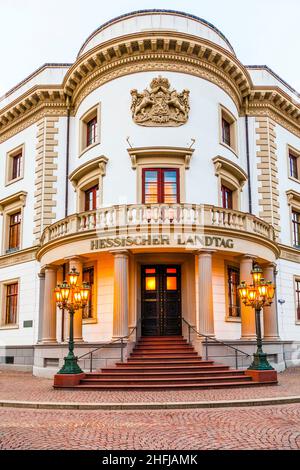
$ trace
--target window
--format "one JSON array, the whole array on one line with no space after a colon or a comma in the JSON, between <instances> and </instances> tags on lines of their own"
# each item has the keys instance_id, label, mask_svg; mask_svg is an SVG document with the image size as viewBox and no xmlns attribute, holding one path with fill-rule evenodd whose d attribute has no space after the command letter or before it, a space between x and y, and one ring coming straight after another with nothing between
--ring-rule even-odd
<instances>
[{"instance_id":1,"label":"window","mask_svg":"<svg viewBox=\"0 0 300 470\"><path fill-rule=\"evenodd\" d=\"M224 208L229 209L233 209L233 191L224 185L222 185L221 188L222 206Z\"/></svg>"},{"instance_id":2,"label":"window","mask_svg":"<svg viewBox=\"0 0 300 470\"><path fill-rule=\"evenodd\" d=\"M99 185L96 185L90 188L85 191L85 211L89 211L94 210L97 208L97 201L99 190Z\"/></svg>"},{"instance_id":3,"label":"window","mask_svg":"<svg viewBox=\"0 0 300 470\"><path fill-rule=\"evenodd\" d=\"M179 174L178 169L143 169L143 198L142 202L146 204L154 204L159 203L174 204L180 202L179 191Z\"/></svg>"},{"instance_id":4,"label":"window","mask_svg":"<svg viewBox=\"0 0 300 470\"><path fill-rule=\"evenodd\" d=\"M89 121L88 121L86 125L87 129L87 140L86 145L87 147L95 143L97 139L97 116L96 116Z\"/></svg>"},{"instance_id":5,"label":"window","mask_svg":"<svg viewBox=\"0 0 300 470\"><path fill-rule=\"evenodd\" d=\"M295 291L296 309L296 321L299 322L300 322L300 279L296 278L295 281Z\"/></svg>"},{"instance_id":6,"label":"window","mask_svg":"<svg viewBox=\"0 0 300 470\"><path fill-rule=\"evenodd\" d=\"M297 163L298 157L290 153L289 154L289 162L290 176L296 179L298 179L298 161Z\"/></svg>"},{"instance_id":7,"label":"window","mask_svg":"<svg viewBox=\"0 0 300 470\"><path fill-rule=\"evenodd\" d=\"M99 135L100 115L100 107L98 104L89 110L81 117L80 122L80 146L79 150L81 154L87 149L92 146L98 144L100 141Z\"/></svg>"},{"instance_id":8,"label":"window","mask_svg":"<svg viewBox=\"0 0 300 470\"><path fill-rule=\"evenodd\" d=\"M83 309L82 313L83 315L83 319L88 320L93 319L95 316L95 295L94 274L94 268L95 267L92 266L88 267L84 267L83 270L83 282L88 282L91 288L90 293L90 297L87 306Z\"/></svg>"},{"instance_id":9,"label":"window","mask_svg":"<svg viewBox=\"0 0 300 470\"><path fill-rule=\"evenodd\" d=\"M230 132L230 123L224 118L222 118L222 142L229 146L231 145Z\"/></svg>"},{"instance_id":10,"label":"window","mask_svg":"<svg viewBox=\"0 0 300 470\"><path fill-rule=\"evenodd\" d=\"M240 275L239 268L231 266L227 266L227 273L228 291L227 289L228 295L228 317L240 317L240 301L237 289L240 283Z\"/></svg>"},{"instance_id":11,"label":"window","mask_svg":"<svg viewBox=\"0 0 300 470\"><path fill-rule=\"evenodd\" d=\"M236 153L237 153L237 121L234 115L227 109L224 106L220 105L220 143L228 147Z\"/></svg>"},{"instance_id":12,"label":"window","mask_svg":"<svg viewBox=\"0 0 300 470\"><path fill-rule=\"evenodd\" d=\"M293 210L292 211L292 221L293 241L293 245L299 247L300 247L300 212Z\"/></svg>"},{"instance_id":13,"label":"window","mask_svg":"<svg viewBox=\"0 0 300 470\"><path fill-rule=\"evenodd\" d=\"M14 283L8 284L4 286L5 292L5 314L4 325L13 325L17 324L18 301L18 283L16 282Z\"/></svg>"},{"instance_id":14,"label":"window","mask_svg":"<svg viewBox=\"0 0 300 470\"><path fill-rule=\"evenodd\" d=\"M24 164L23 160L24 154L24 145L22 145L7 154L6 173L6 185L10 184L16 181L17 181L23 177L23 172Z\"/></svg>"},{"instance_id":15,"label":"window","mask_svg":"<svg viewBox=\"0 0 300 470\"><path fill-rule=\"evenodd\" d=\"M9 232L8 245L7 252L18 250L20 247L20 238L21 216L21 211L18 212L10 215L9 218Z\"/></svg>"}]
</instances>

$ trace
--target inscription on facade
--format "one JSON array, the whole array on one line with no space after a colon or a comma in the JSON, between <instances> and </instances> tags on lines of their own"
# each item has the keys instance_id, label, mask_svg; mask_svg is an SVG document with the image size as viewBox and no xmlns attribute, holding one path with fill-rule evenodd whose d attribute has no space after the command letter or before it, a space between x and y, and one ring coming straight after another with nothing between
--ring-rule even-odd
<instances>
[{"instance_id":1,"label":"inscription on facade","mask_svg":"<svg viewBox=\"0 0 300 470\"><path fill-rule=\"evenodd\" d=\"M133 246L160 246L177 245L183 247L192 248L190 247L200 248L204 247L234 249L234 243L233 239L215 236L187 235L176 235L173 239L168 235L156 234L158 235L132 236L99 238L91 241L91 250L97 250L113 248L127 248Z\"/></svg>"}]
</instances>

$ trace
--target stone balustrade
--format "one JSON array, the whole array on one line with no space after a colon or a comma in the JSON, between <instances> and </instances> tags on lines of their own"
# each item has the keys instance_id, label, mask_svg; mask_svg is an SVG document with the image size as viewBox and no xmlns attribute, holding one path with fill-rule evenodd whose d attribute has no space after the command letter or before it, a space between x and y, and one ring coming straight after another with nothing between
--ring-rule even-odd
<instances>
[{"instance_id":1,"label":"stone balustrade","mask_svg":"<svg viewBox=\"0 0 300 470\"><path fill-rule=\"evenodd\" d=\"M49 242L63 237L90 231L101 233L117 231L124 229L131 232L135 230L140 231L147 226L160 226L178 228L182 230L185 226L190 230L196 230L204 233L205 229L212 228L243 232L265 237L271 241L275 241L275 234L272 226L251 214L229 209L208 205L184 204L155 204L151 205L139 204L116 205L91 211L74 214L60 220L45 228L41 241L42 246Z\"/></svg>"}]
</instances>

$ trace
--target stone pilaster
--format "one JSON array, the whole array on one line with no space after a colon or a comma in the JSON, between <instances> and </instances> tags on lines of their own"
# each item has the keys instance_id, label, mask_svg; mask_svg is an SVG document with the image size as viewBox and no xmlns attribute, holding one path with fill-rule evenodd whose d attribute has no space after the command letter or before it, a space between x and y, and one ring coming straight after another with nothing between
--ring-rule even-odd
<instances>
[{"instance_id":1,"label":"stone pilaster","mask_svg":"<svg viewBox=\"0 0 300 470\"><path fill-rule=\"evenodd\" d=\"M41 343L56 343L56 303L55 301L54 290L56 286L56 267L50 265L45 267L44 301L43 306L43 313L42 332Z\"/></svg>"},{"instance_id":2,"label":"stone pilaster","mask_svg":"<svg viewBox=\"0 0 300 470\"><path fill-rule=\"evenodd\" d=\"M248 307L241 303L241 339L256 339L255 314L253 307ZM241 258L240 265L240 282L244 281L248 284L252 284L252 277L251 272L253 265L253 256L246 255Z\"/></svg>"},{"instance_id":3,"label":"stone pilaster","mask_svg":"<svg viewBox=\"0 0 300 470\"><path fill-rule=\"evenodd\" d=\"M114 301L113 324L113 337L115 338L128 335L128 294L129 290L128 267L128 252L124 251L113 252L114 260Z\"/></svg>"},{"instance_id":4,"label":"stone pilaster","mask_svg":"<svg viewBox=\"0 0 300 470\"><path fill-rule=\"evenodd\" d=\"M264 329L264 340L279 340L277 309L276 299L275 297L270 307L264 307L263 311ZM268 265L263 267L263 275L266 280L270 281L274 284L276 284L275 270L276 268L275 264L271 263Z\"/></svg>"},{"instance_id":5,"label":"stone pilaster","mask_svg":"<svg viewBox=\"0 0 300 470\"><path fill-rule=\"evenodd\" d=\"M204 251L198 253L198 287L199 309L199 321L198 321L200 333L208 335L214 336L214 326L213 303L212 271L212 252L208 251Z\"/></svg>"}]
</instances>

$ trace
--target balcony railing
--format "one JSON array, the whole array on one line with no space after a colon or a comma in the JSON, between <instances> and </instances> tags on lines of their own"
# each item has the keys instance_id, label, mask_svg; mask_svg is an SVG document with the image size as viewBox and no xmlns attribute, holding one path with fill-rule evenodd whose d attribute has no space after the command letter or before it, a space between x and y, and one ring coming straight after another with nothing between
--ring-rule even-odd
<instances>
[{"instance_id":1,"label":"balcony railing","mask_svg":"<svg viewBox=\"0 0 300 470\"><path fill-rule=\"evenodd\" d=\"M229 209L208 205L184 204L176 204L172 205L162 204L147 205L143 204L134 204L130 205L117 205L99 209L92 211L74 214L62 219L47 227L44 231L42 236L41 243L43 245L56 239L89 231L104 232L123 229L131 232L135 229L140 232L145 228L151 226L169 226L181 228L185 227L189 230L204 230L210 228L239 231L264 237L272 241L275 240L274 228L270 225L262 220L251 214Z\"/></svg>"}]
</instances>

